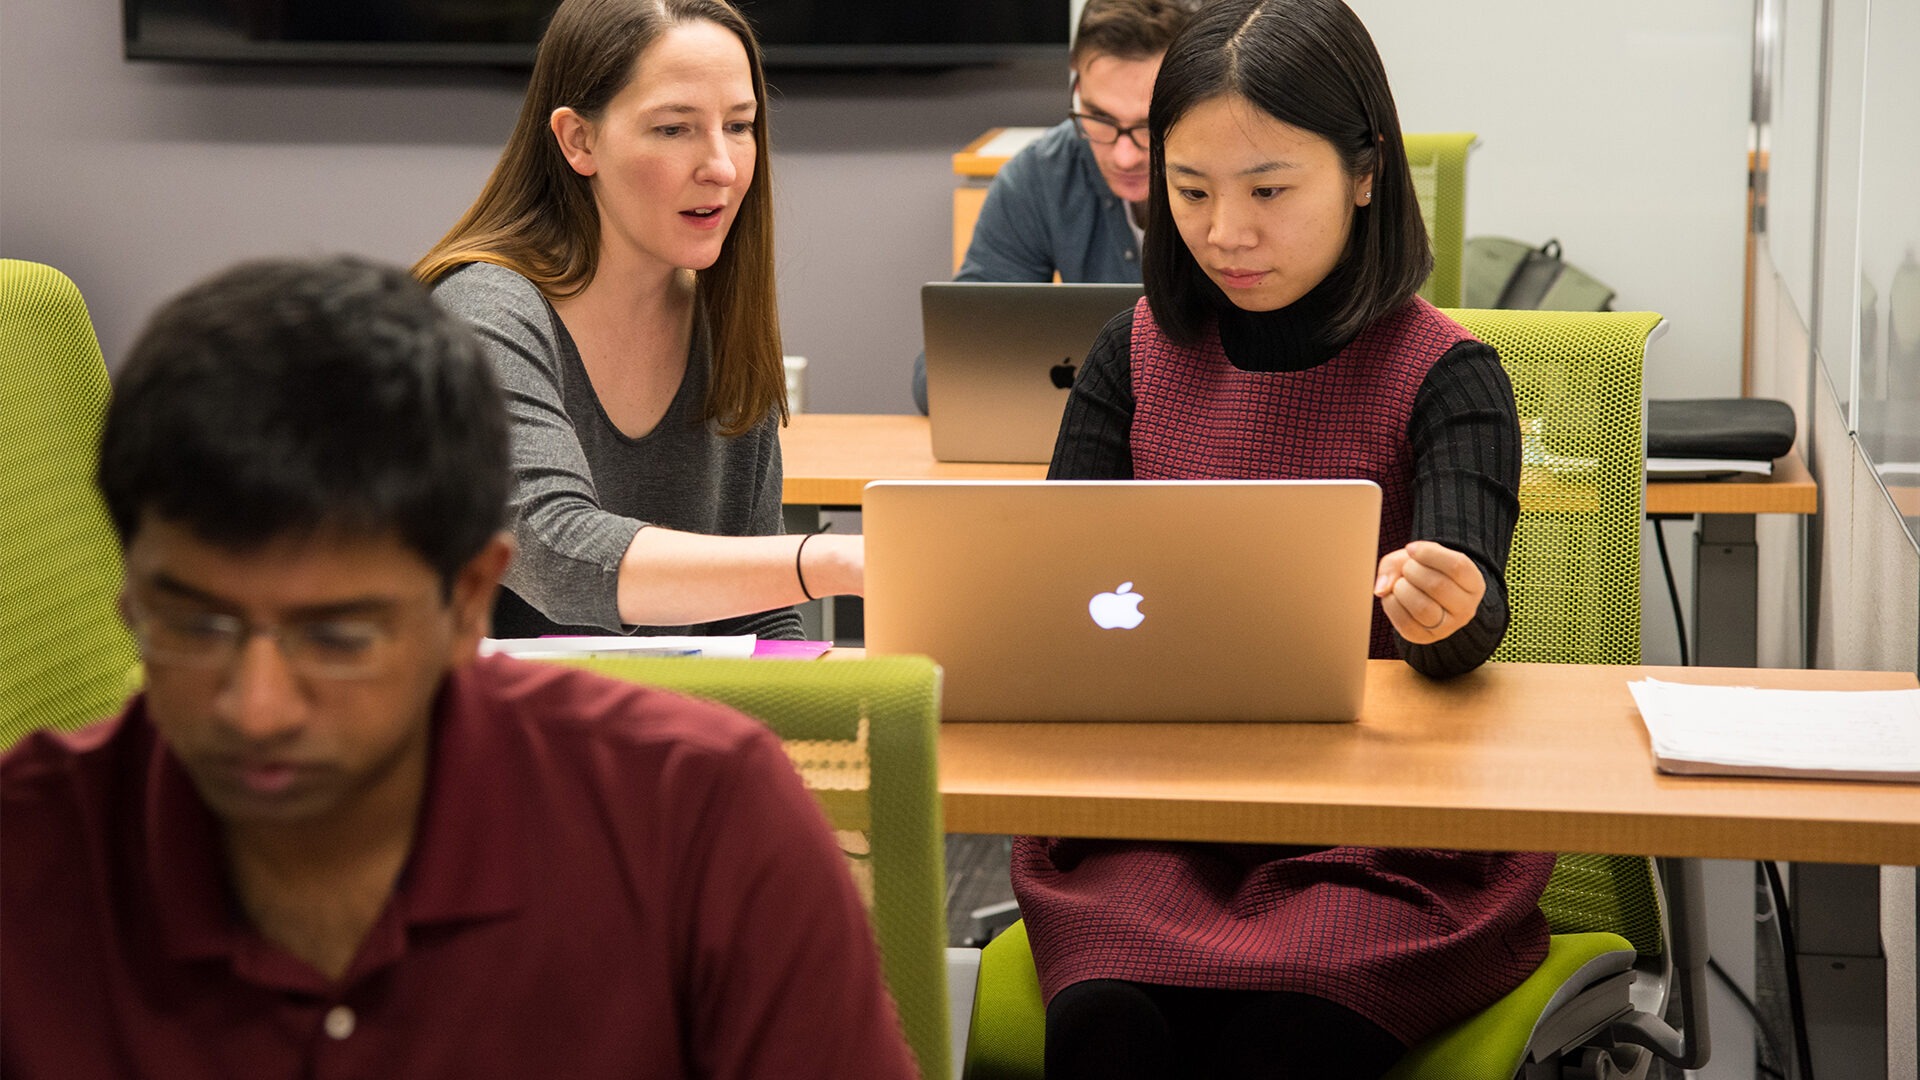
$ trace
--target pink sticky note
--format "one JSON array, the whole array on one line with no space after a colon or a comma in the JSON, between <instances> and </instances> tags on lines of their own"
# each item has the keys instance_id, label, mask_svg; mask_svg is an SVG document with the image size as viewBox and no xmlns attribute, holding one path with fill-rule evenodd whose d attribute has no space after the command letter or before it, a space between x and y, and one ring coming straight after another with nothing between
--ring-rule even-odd
<instances>
[{"instance_id":1,"label":"pink sticky note","mask_svg":"<svg viewBox=\"0 0 1920 1080\"><path fill-rule=\"evenodd\" d=\"M761 639L756 641L753 656L757 659L815 659L834 646L831 641L808 641Z\"/></svg>"}]
</instances>

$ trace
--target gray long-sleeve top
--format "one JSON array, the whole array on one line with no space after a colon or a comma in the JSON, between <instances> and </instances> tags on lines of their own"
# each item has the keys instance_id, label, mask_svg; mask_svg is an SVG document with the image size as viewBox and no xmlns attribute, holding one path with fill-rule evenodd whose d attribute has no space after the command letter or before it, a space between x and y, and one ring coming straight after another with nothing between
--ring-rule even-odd
<instances>
[{"instance_id":1,"label":"gray long-sleeve top","mask_svg":"<svg viewBox=\"0 0 1920 1080\"><path fill-rule=\"evenodd\" d=\"M453 272L434 287L436 299L475 328L504 392L512 425L513 509L517 551L496 604L494 634L508 638L557 633L745 634L788 639L801 636L798 615L791 607L689 627L627 627L619 616L617 600L620 562L638 530L648 524L708 535L769 535L783 532L780 499L782 478L777 416L769 416L741 437L724 438L702 417L712 351L703 320L697 320L685 375L668 409L652 431L635 439L621 433L605 413L566 327L532 281L500 266L475 263Z\"/></svg>"}]
</instances>

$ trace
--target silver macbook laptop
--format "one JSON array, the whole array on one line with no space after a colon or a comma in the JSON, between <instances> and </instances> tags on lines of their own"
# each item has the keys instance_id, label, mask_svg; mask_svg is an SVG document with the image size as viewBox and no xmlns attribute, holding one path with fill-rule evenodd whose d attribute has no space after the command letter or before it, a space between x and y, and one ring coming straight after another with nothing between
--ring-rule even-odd
<instances>
[{"instance_id":1,"label":"silver macbook laptop","mask_svg":"<svg viewBox=\"0 0 1920 1080\"><path fill-rule=\"evenodd\" d=\"M1041 463L1050 462L1068 391L1098 332L1113 316L1132 307L1142 294L1140 285L1025 283L937 282L922 287L923 330L933 457L941 461Z\"/></svg>"},{"instance_id":2,"label":"silver macbook laptop","mask_svg":"<svg viewBox=\"0 0 1920 1080\"><path fill-rule=\"evenodd\" d=\"M942 717L954 720L1348 721L1357 717L1365 685L1381 491L1368 481L878 481L865 488L865 635L869 654L928 653L945 669Z\"/></svg>"}]
</instances>

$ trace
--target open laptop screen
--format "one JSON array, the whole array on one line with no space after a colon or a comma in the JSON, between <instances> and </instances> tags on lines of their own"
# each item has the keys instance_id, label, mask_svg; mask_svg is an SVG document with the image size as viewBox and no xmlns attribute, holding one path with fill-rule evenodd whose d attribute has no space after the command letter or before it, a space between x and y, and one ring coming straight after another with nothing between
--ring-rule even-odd
<instances>
[{"instance_id":1,"label":"open laptop screen","mask_svg":"<svg viewBox=\"0 0 1920 1080\"><path fill-rule=\"evenodd\" d=\"M1021 283L935 282L922 287L923 329L933 456L940 461L1043 463L1050 461L1069 389L1094 340L1110 318L1133 307L1142 294L1140 285Z\"/></svg>"},{"instance_id":2,"label":"open laptop screen","mask_svg":"<svg viewBox=\"0 0 1920 1080\"><path fill-rule=\"evenodd\" d=\"M866 543L865 639L870 653L928 653L945 668L943 717L959 720L1353 720L1360 708L1374 599L1380 492L1370 481L1024 481L876 482L866 487L863 520Z\"/></svg>"}]
</instances>

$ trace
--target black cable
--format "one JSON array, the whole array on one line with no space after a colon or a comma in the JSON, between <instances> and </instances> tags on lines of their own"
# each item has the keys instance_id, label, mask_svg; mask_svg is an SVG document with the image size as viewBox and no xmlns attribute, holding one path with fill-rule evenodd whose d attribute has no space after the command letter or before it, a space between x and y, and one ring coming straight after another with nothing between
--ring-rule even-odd
<instances>
[{"instance_id":1,"label":"black cable","mask_svg":"<svg viewBox=\"0 0 1920 1080\"><path fill-rule=\"evenodd\" d=\"M1774 907L1774 916L1782 946L1789 1004L1799 1076L1798 1080L1814 1080L1798 966L1797 950L1791 925L1791 913L1787 904L1785 890L1776 863L1764 860L1761 864L1767 879Z\"/></svg>"},{"instance_id":2,"label":"black cable","mask_svg":"<svg viewBox=\"0 0 1920 1080\"><path fill-rule=\"evenodd\" d=\"M1719 978L1725 988L1731 993L1750 1016L1769 1057L1774 1061L1784 1062L1777 1045L1755 1002L1719 964L1716 958L1709 957L1707 963L1708 970ZM1784 1074L1760 1061L1756 1067L1770 1075L1785 1080Z\"/></svg>"},{"instance_id":3,"label":"black cable","mask_svg":"<svg viewBox=\"0 0 1920 1080\"><path fill-rule=\"evenodd\" d=\"M1675 577L1672 569L1664 536L1664 516L1650 515L1659 555L1674 616L1674 620L1679 641L1680 666L1690 666L1688 639Z\"/></svg>"}]
</instances>

